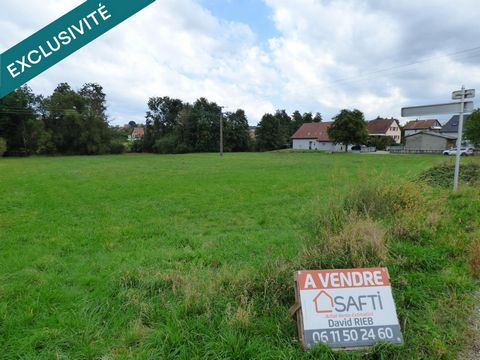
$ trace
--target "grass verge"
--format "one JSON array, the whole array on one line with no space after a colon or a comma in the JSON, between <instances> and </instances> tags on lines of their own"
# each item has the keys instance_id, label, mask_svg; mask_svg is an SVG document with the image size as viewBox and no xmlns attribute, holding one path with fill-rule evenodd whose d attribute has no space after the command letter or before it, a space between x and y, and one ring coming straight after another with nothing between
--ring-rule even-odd
<instances>
[{"instance_id":1,"label":"grass verge","mask_svg":"<svg viewBox=\"0 0 480 360\"><path fill-rule=\"evenodd\" d=\"M468 249L477 249L472 241L478 238L478 191L471 187L454 196L446 189L406 183L400 179L416 177L419 172L444 158L431 156L367 156L275 153L271 154L226 154L224 158L209 154L173 156L142 156L0 159L0 338L3 359L53 359L250 359L453 358L468 334L465 318L469 316L472 290L478 286L474 279L476 258ZM293 272L299 269L358 266L388 266L406 340L406 347L380 347L361 353L333 353L324 347L303 354L298 343L295 324L287 312L293 301ZM373 184L369 178L383 179Z\"/></svg>"}]
</instances>

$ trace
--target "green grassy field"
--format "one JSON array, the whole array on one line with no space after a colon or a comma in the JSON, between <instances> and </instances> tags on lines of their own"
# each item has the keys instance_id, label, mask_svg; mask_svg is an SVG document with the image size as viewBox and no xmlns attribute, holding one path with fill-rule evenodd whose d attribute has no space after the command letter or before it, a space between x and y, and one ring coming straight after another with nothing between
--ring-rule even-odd
<instances>
[{"instance_id":1,"label":"green grassy field","mask_svg":"<svg viewBox=\"0 0 480 360\"><path fill-rule=\"evenodd\" d=\"M312 238L312 224L320 208L346 191L361 185L368 177L389 183L414 178L423 170L444 160L438 156L268 153L250 154L227 154L222 158L215 154L164 156L141 155L12 159L0 159L0 357L7 359L184 358L315 358L356 357L360 354L335 355L324 349L308 354L302 353L296 339L295 322L286 314L293 294L293 282L290 294L269 292L267 284L259 290L258 280L272 266L296 257ZM406 337L417 348L441 352L449 337L459 336L447 328L448 333L424 339L440 344L422 344L421 334L413 339ZM398 245L398 252L423 259L428 254L441 257L446 253ZM445 275L457 280L464 268L462 259ZM459 296L474 290L473 281L465 275ZM416 327L427 334L429 323ZM407 317L403 308L399 312L404 322ZM464 198L452 198L451 203L462 202ZM388 350L400 356L404 350ZM371 356L380 356L384 350L379 350ZM440 283L435 290L445 290ZM415 290L406 286L406 292Z\"/></svg>"}]
</instances>

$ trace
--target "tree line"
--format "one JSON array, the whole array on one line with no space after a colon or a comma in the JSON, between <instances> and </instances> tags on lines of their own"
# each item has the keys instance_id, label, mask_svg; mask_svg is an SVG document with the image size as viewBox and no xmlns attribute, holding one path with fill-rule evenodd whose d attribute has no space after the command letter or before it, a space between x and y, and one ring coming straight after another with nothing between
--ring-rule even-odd
<instances>
[{"instance_id":1,"label":"tree line","mask_svg":"<svg viewBox=\"0 0 480 360\"><path fill-rule=\"evenodd\" d=\"M53 154L75 154L88 155L115 152L115 138L112 130L109 126L106 111L106 97L101 86L93 83L87 83L77 91L73 90L68 84L63 83L58 85L51 95L47 97L35 95L29 87L25 85L0 100L0 137L4 146L10 155Z\"/></svg>"},{"instance_id":2,"label":"tree line","mask_svg":"<svg viewBox=\"0 0 480 360\"><path fill-rule=\"evenodd\" d=\"M0 100L0 155L29 155L33 154L92 155L130 151L137 152L168 153L212 152L219 151L220 135L220 122L223 126L224 142L224 151L240 152L245 151L269 151L291 147L291 136L305 123L322 122L322 114L302 113L296 110L291 116L284 110L265 114L255 129L254 137L244 110L240 109L232 112L223 112L221 106L204 98L197 99L193 104L169 97L152 97L148 100L145 121L143 138L132 142L127 140L136 124L131 120L129 126L111 126L106 112L107 108L106 96L100 84L88 83L75 91L68 83L60 83L51 95L46 97L35 95L29 87L25 85ZM369 137L363 113L358 110L341 110L328 130L329 137L336 143L345 144L364 144L381 149L394 144L393 139L387 138ZM465 136L476 144L480 144L480 110L475 110L466 123Z\"/></svg>"},{"instance_id":3,"label":"tree line","mask_svg":"<svg viewBox=\"0 0 480 360\"><path fill-rule=\"evenodd\" d=\"M148 100L145 121L143 138L132 143L127 140L137 122L131 120L128 126L111 126L106 112L107 108L106 96L101 85L94 83L86 83L78 90L74 90L68 83L60 83L48 97L36 95L26 84L0 100L0 156L4 153L13 156L19 156L36 154L53 155L91 155L111 153L121 153L126 151L164 153L212 152L219 151L220 123L222 121L224 138L224 150L233 152L252 151L266 151L290 147L290 137L304 122L322 122L321 115L296 111L290 116L283 110L279 110L272 114L265 114L256 128L253 136L244 110L240 109L232 112L223 112L221 106L204 98L197 99L193 104L169 97L152 97Z\"/></svg>"},{"instance_id":4,"label":"tree line","mask_svg":"<svg viewBox=\"0 0 480 360\"><path fill-rule=\"evenodd\" d=\"M248 151L261 151L285 148L290 145L290 137L304 122L321 121L321 115L308 113L302 115L297 110L291 117L282 109L273 114L265 114L255 129L255 136L252 136L246 115L244 110L240 109L233 112L223 112L219 105L204 98L200 98L192 104L185 103L181 100L168 97L151 97L148 102L148 109L146 117L144 138L136 143L135 148L148 152L163 153L212 152L219 150L220 142L220 123L222 123L224 140L224 150L237 152Z\"/></svg>"}]
</instances>

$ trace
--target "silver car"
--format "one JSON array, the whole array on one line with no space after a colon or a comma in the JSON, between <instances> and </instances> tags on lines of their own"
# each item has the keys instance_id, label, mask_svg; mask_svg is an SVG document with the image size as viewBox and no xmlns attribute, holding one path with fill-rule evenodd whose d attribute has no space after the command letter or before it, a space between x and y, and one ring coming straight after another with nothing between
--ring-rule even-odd
<instances>
[{"instance_id":1,"label":"silver car","mask_svg":"<svg viewBox=\"0 0 480 360\"><path fill-rule=\"evenodd\" d=\"M463 156L470 156L474 154L474 149L472 148L460 148L460 155ZM452 149L445 150L443 153L443 155L456 155L457 153L457 148L450 148Z\"/></svg>"}]
</instances>

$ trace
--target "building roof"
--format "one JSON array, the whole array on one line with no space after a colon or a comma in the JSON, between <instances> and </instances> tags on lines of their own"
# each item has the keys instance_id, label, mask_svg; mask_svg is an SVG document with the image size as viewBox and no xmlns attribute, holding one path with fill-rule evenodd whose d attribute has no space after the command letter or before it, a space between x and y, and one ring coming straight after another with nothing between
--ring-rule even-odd
<instances>
[{"instance_id":1,"label":"building roof","mask_svg":"<svg viewBox=\"0 0 480 360\"><path fill-rule=\"evenodd\" d=\"M306 123L301 126L294 134L291 138L294 139L315 139L321 142L331 142L327 131L329 126L331 126L334 122L321 122L319 123Z\"/></svg>"},{"instance_id":2,"label":"building roof","mask_svg":"<svg viewBox=\"0 0 480 360\"><path fill-rule=\"evenodd\" d=\"M140 137L144 136L145 130L145 129L141 127L137 127L135 128L134 128L132 133L132 137Z\"/></svg>"},{"instance_id":3,"label":"building roof","mask_svg":"<svg viewBox=\"0 0 480 360\"><path fill-rule=\"evenodd\" d=\"M455 136L453 136L439 133L430 131L421 131L417 133L405 136L405 138L409 138L411 137L425 135L443 138L449 140L455 140L458 138Z\"/></svg>"},{"instance_id":4,"label":"building roof","mask_svg":"<svg viewBox=\"0 0 480 360\"><path fill-rule=\"evenodd\" d=\"M442 128L441 132L444 133L458 133L459 121L459 115L454 115ZM467 120L469 116L465 114L464 118L465 122Z\"/></svg>"},{"instance_id":5,"label":"building roof","mask_svg":"<svg viewBox=\"0 0 480 360\"><path fill-rule=\"evenodd\" d=\"M404 130L415 130L430 129L437 126L441 126L437 119L430 119L428 120L414 120L409 122L405 125Z\"/></svg>"},{"instance_id":6,"label":"building roof","mask_svg":"<svg viewBox=\"0 0 480 360\"><path fill-rule=\"evenodd\" d=\"M398 120L392 118L390 119L379 118L381 117L377 118L377 119L369 121L367 125L368 130L369 134L386 134L386 133L390 128L394 122L396 122L398 126Z\"/></svg>"}]
</instances>

